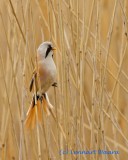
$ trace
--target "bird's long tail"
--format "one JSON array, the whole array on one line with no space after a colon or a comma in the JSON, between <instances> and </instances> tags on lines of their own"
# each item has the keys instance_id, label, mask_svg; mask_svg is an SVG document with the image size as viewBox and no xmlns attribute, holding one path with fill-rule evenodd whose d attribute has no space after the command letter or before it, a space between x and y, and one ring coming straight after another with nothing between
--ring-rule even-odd
<instances>
[{"instance_id":1,"label":"bird's long tail","mask_svg":"<svg viewBox=\"0 0 128 160\"><path fill-rule=\"evenodd\" d=\"M27 116L25 122L25 127L29 129L33 129L35 127L36 121L41 122L42 120L42 107L44 111L48 116L50 114L49 109L49 108L53 108L53 107L50 102L47 94L46 93L42 95L40 98L38 95L35 100L35 95L33 97L31 104L27 113ZM35 101L36 99L37 103L35 103Z\"/></svg>"}]
</instances>

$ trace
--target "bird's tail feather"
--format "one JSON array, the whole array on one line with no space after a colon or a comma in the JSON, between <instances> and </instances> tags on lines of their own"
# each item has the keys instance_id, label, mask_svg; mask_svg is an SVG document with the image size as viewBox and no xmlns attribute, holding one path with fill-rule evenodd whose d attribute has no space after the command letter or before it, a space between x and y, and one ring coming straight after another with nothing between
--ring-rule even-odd
<instances>
[{"instance_id":1,"label":"bird's tail feather","mask_svg":"<svg viewBox=\"0 0 128 160\"><path fill-rule=\"evenodd\" d=\"M36 113L35 115L36 111L35 108L36 110L35 106L30 108L28 113L27 116L26 120L25 121L25 127L27 128L31 128L32 130L35 126L36 120Z\"/></svg>"},{"instance_id":2,"label":"bird's tail feather","mask_svg":"<svg viewBox=\"0 0 128 160\"><path fill-rule=\"evenodd\" d=\"M50 114L49 108L53 108L52 104L50 102L47 94L45 92L45 96L42 97L42 100L37 97L37 104L35 104L35 95L33 98L31 104L27 113L27 116L25 122L25 127L29 129L33 129L35 127L36 121L37 119L39 123L40 122L42 121L42 107L44 111L47 115L51 115ZM36 119L36 115L37 113L37 117Z\"/></svg>"},{"instance_id":3,"label":"bird's tail feather","mask_svg":"<svg viewBox=\"0 0 128 160\"><path fill-rule=\"evenodd\" d=\"M50 114L48 106L48 103L45 97L43 97L42 104L44 110L47 115L51 115Z\"/></svg>"},{"instance_id":4,"label":"bird's tail feather","mask_svg":"<svg viewBox=\"0 0 128 160\"><path fill-rule=\"evenodd\" d=\"M26 116L25 124L26 128L34 129L32 128L34 128L36 123L36 119L40 122L41 122L42 118L41 109L41 103L39 99L37 100L37 104L35 104L35 99L33 96L32 102L27 113L27 118ZM37 118L36 118L36 114L37 114Z\"/></svg>"}]
</instances>

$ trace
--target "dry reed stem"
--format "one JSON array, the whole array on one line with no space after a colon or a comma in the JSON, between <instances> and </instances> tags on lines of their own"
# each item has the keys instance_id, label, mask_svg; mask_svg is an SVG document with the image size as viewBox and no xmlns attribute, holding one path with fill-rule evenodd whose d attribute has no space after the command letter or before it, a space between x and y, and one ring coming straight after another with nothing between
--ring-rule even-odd
<instances>
[{"instance_id":1,"label":"dry reed stem","mask_svg":"<svg viewBox=\"0 0 128 160\"><path fill-rule=\"evenodd\" d=\"M0 24L2 32L0 37L1 45L0 61L1 63L0 71L2 73L0 77L1 82L0 89L0 101L3 107L1 105L0 128L1 133L0 136L0 158L5 159L30 159L35 160L40 158L47 159L59 159L63 160L68 159L99 159L119 159L127 159L127 150L128 142L127 133L128 129L127 104L128 89L127 84L128 80L127 63L128 18L127 9L128 4L126 0L123 1L119 0L112 1L106 0L92 0L94 1L85 0L69 1L65 0L27 1L26 3L22 0L18 4L16 0L10 0L5 2L2 0L0 3L1 7L0 11L1 15ZM24 132L23 123L23 119L31 100L31 95L28 91L28 87L35 60L36 49L42 41L49 40L53 42L57 48L57 53L54 58L58 71L57 80L58 86L56 90L50 89L49 93L51 100L55 107L51 112L51 116L47 118L43 112L43 118L42 125L38 126L35 130L30 133ZM121 154L112 156L106 155L73 155L71 154L59 155L59 150L90 150L99 148L105 150L119 150Z\"/></svg>"}]
</instances>

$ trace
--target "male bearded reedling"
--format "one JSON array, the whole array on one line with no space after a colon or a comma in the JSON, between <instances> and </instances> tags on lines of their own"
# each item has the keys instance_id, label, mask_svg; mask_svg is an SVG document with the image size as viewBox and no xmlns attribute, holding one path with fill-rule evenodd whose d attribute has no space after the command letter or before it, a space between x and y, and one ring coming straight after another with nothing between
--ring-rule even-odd
<instances>
[{"instance_id":1,"label":"male bearded reedling","mask_svg":"<svg viewBox=\"0 0 128 160\"><path fill-rule=\"evenodd\" d=\"M53 44L50 42L43 42L39 47L37 50L37 70L34 71L32 79L30 85L30 90L31 92L33 88L36 87L36 98L34 93L34 95L29 109L27 113L27 117L25 121L25 126L28 128L34 128L34 127L36 123L36 119L38 118L38 119L40 122L42 118L41 107L43 107L45 112L48 113L49 113L49 111L48 107L51 108L52 108L52 106L49 100L48 96L46 92L47 92L50 86L52 86L56 87L57 85L56 81L55 83L56 77L56 67L53 58L53 56L55 48L53 48ZM37 118L36 117L36 112L38 117Z\"/></svg>"}]
</instances>

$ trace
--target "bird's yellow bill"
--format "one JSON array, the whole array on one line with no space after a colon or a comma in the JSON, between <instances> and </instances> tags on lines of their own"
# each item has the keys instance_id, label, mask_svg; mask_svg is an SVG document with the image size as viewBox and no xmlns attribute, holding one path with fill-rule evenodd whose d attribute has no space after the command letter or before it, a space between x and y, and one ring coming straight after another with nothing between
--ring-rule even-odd
<instances>
[{"instance_id":1,"label":"bird's yellow bill","mask_svg":"<svg viewBox=\"0 0 128 160\"><path fill-rule=\"evenodd\" d=\"M57 49L53 47L52 50L56 50Z\"/></svg>"},{"instance_id":2,"label":"bird's yellow bill","mask_svg":"<svg viewBox=\"0 0 128 160\"><path fill-rule=\"evenodd\" d=\"M53 47L52 49L55 54L56 52L56 48Z\"/></svg>"}]
</instances>

